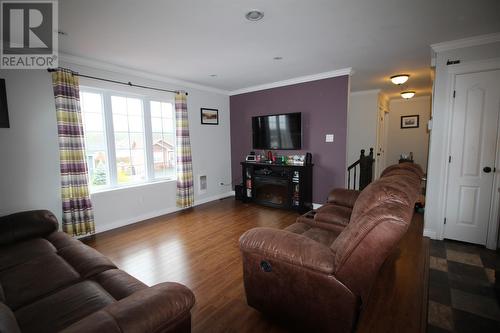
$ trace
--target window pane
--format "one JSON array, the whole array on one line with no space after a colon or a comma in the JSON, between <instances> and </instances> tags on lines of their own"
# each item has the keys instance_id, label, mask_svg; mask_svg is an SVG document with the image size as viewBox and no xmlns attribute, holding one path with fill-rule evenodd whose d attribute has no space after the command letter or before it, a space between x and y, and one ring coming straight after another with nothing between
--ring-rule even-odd
<instances>
[{"instance_id":1,"label":"window pane","mask_svg":"<svg viewBox=\"0 0 500 333\"><path fill-rule=\"evenodd\" d=\"M105 137L104 132L85 132L85 147L87 151L94 151L99 150L106 151Z\"/></svg>"},{"instance_id":2,"label":"window pane","mask_svg":"<svg viewBox=\"0 0 500 333\"><path fill-rule=\"evenodd\" d=\"M82 112L83 116L83 123L86 130L91 131L103 131L103 121L102 114L97 113L89 112L88 113Z\"/></svg>"},{"instance_id":3,"label":"window pane","mask_svg":"<svg viewBox=\"0 0 500 333\"><path fill-rule=\"evenodd\" d=\"M142 118L142 103L140 99L132 98L127 98L127 105L128 115L131 116L138 116Z\"/></svg>"},{"instance_id":4,"label":"window pane","mask_svg":"<svg viewBox=\"0 0 500 333\"><path fill-rule=\"evenodd\" d=\"M102 114L102 95L99 93L82 92L81 95L81 104L82 112L87 113L95 112L94 113Z\"/></svg>"},{"instance_id":5,"label":"window pane","mask_svg":"<svg viewBox=\"0 0 500 333\"><path fill-rule=\"evenodd\" d=\"M125 97L117 96L111 96L113 114L121 114L126 115L127 113L127 109L126 105L127 105L126 99Z\"/></svg>"},{"instance_id":6,"label":"window pane","mask_svg":"<svg viewBox=\"0 0 500 333\"><path fill-rule=\"evenodd\" d=\"M143 134L141 133L130 133L130 149L134 150L141 149L141 150L144 149L144 141Z\"/></svg>"},{"instance_id":7,"label":"window pane","mask_svg":"<svg viewBox=\"0 0 500 333\"><path fill-rule=\"evenodd\" d=\"M142 116L131 116L129 115L128 119L128 123L129 131L132 132L143 132L142 121Z\"/></svg>"},{"instance_id":8,"label":"window pane","mask_svg":"<svg viewBox=\"0 0 500 333\"><path fill-rule=\"evenodd\" d=\"M155 132L162 133L162 118L152 117L151 121L152 127L152 131Z\"/></svg>"},{"instance_id":9,"label":"window pane","mask_svg":"<svg viewBox=\"0 0 500 333\"><path fill-rule=\"evenodd\" d=\"M152 134L154 173L155 178L176 178L175 151L175 141L171 139L174 137L173 133L175 126L172 116L172 103L157 102L151 101L151 114Z\"/></svg>"},{"instance_id":10,"label":"window pane","mask_svg":"<svg viewBox=\"0 0 500 333\"><path fill-rule=\"evenodd\" d=\"M89 170L89 183L91 189L94 190L105 188L109 185L109 172L108 163L105 150L99 151L87 151L87 163Z\"/></svg>"},{"instance_id":11,"label":"window pane","mask_svg":"<svg viewBox=\"0 0 500 333\"><path fill-rule=\"evenodd\" d=\"M159 118L159 117L161 118L161 102L151 101L150 105L151 115L152 117Z\"/></svg>"},{"instance_id":12,"label":"window pane","mask_svg":"<svg viewBox=\"0 0 500 333\"><path fill-rule=\"evenodd\" d=\"M89 172L89 186L91 191L97 190L109 186L109 170L107 150L106 137L104 128L104 115L103 110L102 95L99 93L88 92L82 91L81 96L81 106L84 131L84 137L88 170Z\"/></svg>"},{"instance_id":13,"label":"window pane","mask_svg":"<svg viewBox=\"0 0 500 333\"><path fill-rule=\"evenodd\" d=\"M119 185L146 181L146 176L144 142L144 138L142 108L142 100L135 98L112 96L112 110L115 135L117 182Z\"/></svg>"},{"instance_id":14,"label":"window pane","mask_svg":"<svg viewBox=\"0 0 500 333\"><path fill-rule=\"evenodd\" d=\"M128 117L125 115L115 114L113 111L113 121L114 131L122 131L127 132L129 131L128 122Z\"/></svg>"}]
</instances>

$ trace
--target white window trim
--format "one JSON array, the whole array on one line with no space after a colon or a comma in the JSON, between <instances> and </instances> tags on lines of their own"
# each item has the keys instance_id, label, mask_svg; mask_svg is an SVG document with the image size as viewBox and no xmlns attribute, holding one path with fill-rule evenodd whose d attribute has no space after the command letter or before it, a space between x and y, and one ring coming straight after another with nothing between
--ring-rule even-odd
<instances>
[{"instance_id":1,"label":"white window trim","mask_svg":"<svg viewBox=\"0 0 500 333\"><path fill-rule=\"evenodd\" d=\"M157 95L149 95L126 92L102 88L98 88L87 86L80 86L80 92L99 93L102 97L104 135L106 143L107 167L109 178L108 186L96 189L92 187L89 180L89 190L91 194L111 191L129 188L145 186L152 184L172 182L176 181L176 178L162 177L155 178L154 173L154 160L152 144L152 127L150 106L152 101L171 104L173 111L174 133L176 132L175 113L175 102L173 96L170 98L161 98ZM145 176L146 180L141 182L133 182L125 184L118 184L118 177L116 165L116 151L112 109L111 104L111 96L117 96L140 99L142 106L145 160ZM177 151L174 147L174 157Z\"/></svg>"}]
</instances>

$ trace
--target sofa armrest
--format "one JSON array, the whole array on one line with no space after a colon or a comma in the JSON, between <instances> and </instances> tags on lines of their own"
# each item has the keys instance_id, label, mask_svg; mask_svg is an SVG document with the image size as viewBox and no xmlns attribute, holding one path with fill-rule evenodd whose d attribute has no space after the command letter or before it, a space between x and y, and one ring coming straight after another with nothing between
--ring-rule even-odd
<instances>
[{"instance_id":1,"label":"sofa armrest","mask_svg":"<svg viewBox=\"0 0 500 333\"><path fill-rule=\"evenodd\" d=\"M92 333L103 333L142 332L146 333L151 332L165 332L178 331L181 326L187 330L190 326L190 311L195 302L194 294L186 287L180 284L171 282L167 282L158 284L152 287L140 290L131 295L96 312L82 319L63 330L64 333L81 333L85 332Z\"/></svg>"},{"instance_id":2,"label":"sofa armrest","mask_svg":"<svg viewBox=\"0 0 500 333\"><path fill-rule=\"evenodd\" d=\"M328 196L327 202L332 203L351 208L353 208L356 201L358 197L361 192L357 190L353 190L337 188L331 191Z\"/></svg>"},{"instance_id":3,"label":"sofa armrest","mask_svg":"<svg viewBox=\"0 0 500 333\"><path fill-rule=\"evenodd\" d=\"M333 273L333 269L334 257L332 251L328 247L302 235L283 230L259 227L260 228L254 228L246 232L241 236L239 241L241 251L249 253L257 253L273 259L280 260L292 264L305 267L317 271L328 274Z\"/></svg>"},{"instance_id":4,"label":"sofa armrest","mask_svg":"<svg viewBox=\"0 0 500 333\"><path fill-rule=\"evenodd\" d=\"M59 225L56 217L49 210L35 210L31 211L26 211L12 214L0 217L0 245L3 245L26 239L45 236L57 230Z\"/></svg>"}]
</instances>

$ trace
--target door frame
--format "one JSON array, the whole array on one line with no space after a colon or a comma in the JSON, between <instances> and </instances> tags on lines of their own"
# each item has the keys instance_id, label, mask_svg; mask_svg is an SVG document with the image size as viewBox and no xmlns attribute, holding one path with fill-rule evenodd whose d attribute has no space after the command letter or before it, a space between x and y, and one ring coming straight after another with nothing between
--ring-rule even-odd
<instances>
[{"instance_id":1,"label":"door frame","mask_svg":"<svg viewBox=\"0 0 500 333\"><path fill-rule=\"evenodd\" d=\"M447 77L448 87L447 85L448 98L444 109L445 113L444 115L446 126L445 130L446 134L446 153L443 157L442 170L444 177L444 181L441 188L442 195L440 199L441 204L440 217L439 221L443 222L438 224L437 238L441 240L444 238L444 219L446 218L449 175L449 167L448 158L451 152L451 125L453 118L454 101L453 94L456 84L456 76L462 74L500 70L500 58L486 59L488 60L472 61L467 63L452 65L448 66ZM486 245L487 248L497 250L498 234L499 226L500 192L497 190L500 186L500 178L497 171L494 175L493 185L492 202L490 210L490 217L489 222L496 221L498 223L488 223L488 227ZM496 156L497 163L500 157Z\"/></svg>"}]
</instances>

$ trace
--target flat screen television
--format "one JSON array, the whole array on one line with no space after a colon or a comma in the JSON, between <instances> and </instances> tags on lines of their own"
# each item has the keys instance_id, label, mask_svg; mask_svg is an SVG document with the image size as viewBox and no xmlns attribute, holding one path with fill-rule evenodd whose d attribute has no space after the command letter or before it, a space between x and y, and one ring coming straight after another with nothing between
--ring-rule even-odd
<instances>
[{"instance_id":1,"label":"flat screen television","mask_svg":"<svg viewBox=\"0 0 500 333\"><path fill-rule=\"evenodd\" d=\"M301 113L296 113L259 116L252 117L253 149L262 149L297 150L302 148L302 136Z\"/></svg>"},{"instance_id":2,"label":"flat screen television","mask_svg":"<svg viewBox=\"0 0 500 333\"><path fill-rule=\"evenodd\" d=\"M9 121L7 103L6 89L5 85L5 81L4 79L0 79L0 128L10 128Z\"/></svg>"}]
</instances>

